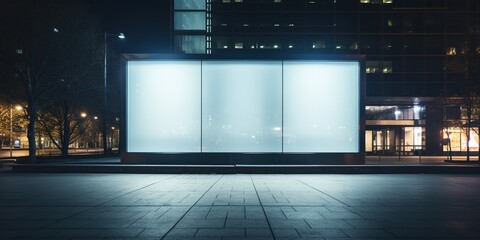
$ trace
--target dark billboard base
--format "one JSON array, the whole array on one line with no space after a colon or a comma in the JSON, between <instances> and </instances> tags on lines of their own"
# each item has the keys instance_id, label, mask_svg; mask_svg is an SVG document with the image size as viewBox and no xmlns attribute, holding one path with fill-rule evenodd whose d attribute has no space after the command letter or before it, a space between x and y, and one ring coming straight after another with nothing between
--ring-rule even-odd
<instances>
[{"instance_id":1,"label":"dark billboard base","mask_svg":"<svg viewBox=\"0 0 480 240\"><path fill-rule=\"evenodd\" d=\"M303 154L299 153L292 154L280 153L250 154L248 153L186 153L170 154L138 153L122 153L121 162L125 164L167 164L214 165L227 165L246 164L261 165L263 164L274 165L358 165L365 164L365 159L363 154L353 153L307 153Z\"/></svg>"}]
</instances>

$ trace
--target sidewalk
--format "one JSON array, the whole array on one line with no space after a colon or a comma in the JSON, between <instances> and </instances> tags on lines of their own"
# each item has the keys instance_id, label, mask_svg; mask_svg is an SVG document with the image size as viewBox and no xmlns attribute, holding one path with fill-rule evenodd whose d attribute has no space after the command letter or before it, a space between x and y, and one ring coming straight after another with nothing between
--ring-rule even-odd
<instances>
[{"instance_id":1,"label":"sidewalk","mask_svg":"<svg viewBox=\"0 0 480 240\"><path fill-rule=\"evenodd\" d=\"M480 187L479 175L431 175L422 174L400 175L320 175L307 175L211 174L207 175L165 174L0 174L0 239L30 240L101 239L108 240L121 239L206 240L285 240L290 239L355 240L380 239L467 240L480 239L478 228L480 217L479 211Z\"/></svg>"}]
</instances>

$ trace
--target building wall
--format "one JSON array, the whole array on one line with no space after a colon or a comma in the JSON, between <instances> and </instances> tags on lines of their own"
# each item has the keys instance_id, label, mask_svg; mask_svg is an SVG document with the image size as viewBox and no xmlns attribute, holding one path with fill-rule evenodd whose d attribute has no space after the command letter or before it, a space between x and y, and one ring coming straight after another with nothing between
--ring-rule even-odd
<instances>
[{"instance_id":1,"label":"building wall","mask_svg":"<svg viewBox=\"0 0 480 240\"><path fill-rule=\"evenodd\" d=\"M445 93L454 94L466 84L458 68L445 66L462 53L465 41L471 37L475 43L475 48L480 48L479 34L480 28L480 2L470 0L203 0L205 6L203 10L205 27L201 28L191 26L197 30L174 30L175 52L195 53L186 51L186 44L203 45L204 49L197 53L216 54L245 52L261 54L265 52L336 54L363 54L367 56L367 96L400 96L404 97L437 96ZM174 1L182 2L187 0Z\"/></svg>"},{"instance_id":2,"label":"building wall","mask_svg":"<svg viewBox=\"0 0 480 240\"><path fill-rule=\"evenodd\" d=\"M468 78L464 70L465 64L472 56L478 60L480 52L480 1L470 0L193 0L203 6L198 11L203 11L205 26L201 28L183 29L175 28L173 33L175 53L199 54L249 54L258 55L275 53L298 54L366 55L366 85L367 105L380 106L409 106L420 105L427 108L431 100L439 97L458 96L472 85L473 78ZM440 154L439 140L439 126L426 126L425 122L435 123L443 120L440 115L425 117L428 121L400 127L424 127L426 131L425 138L422 145L429 146L427 152L431 154ZM385 129L389 126L375 125L371 129ZM173 0L178 5L192 0ZM177 9L175 13L185 11ZM399 138L398 143L404 142Z\"/></svg>"}]
</instances>

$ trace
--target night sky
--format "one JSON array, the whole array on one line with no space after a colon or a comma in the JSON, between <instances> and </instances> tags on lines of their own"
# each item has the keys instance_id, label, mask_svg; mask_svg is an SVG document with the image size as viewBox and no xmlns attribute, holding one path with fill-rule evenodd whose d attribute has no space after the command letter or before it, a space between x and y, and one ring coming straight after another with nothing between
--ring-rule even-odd
<instances>
[{"instance_id":1,"label":"night sky","mask_svg":"<svg viewBox=\"0 0 480 240\"><path fill-rule=\"evenodd\" d=\"M169 53L170 49L170 1L166 0L124 0L120 1L116 0L89 0L95 14L97 14L103 22L105 31L111 33L116 33L121 32L125 34L127 38L116 43L120 51L124 53Z\"/></svg>"}]
</instances>

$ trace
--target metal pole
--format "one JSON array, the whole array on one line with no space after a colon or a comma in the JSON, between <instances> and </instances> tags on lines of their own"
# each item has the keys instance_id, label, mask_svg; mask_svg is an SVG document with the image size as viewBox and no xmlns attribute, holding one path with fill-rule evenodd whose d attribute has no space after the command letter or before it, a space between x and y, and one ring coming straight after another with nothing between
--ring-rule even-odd
<instances>
[{"instance_id":1,"label":"metal pole","mask_svg":"<svg viewBox=\"0 0 480 240\"><path fill-rule=\"evenodd\" d=\"M13 155L13 145L12 140L13 142L13 111L12 104L10 104L10 156L12 159Z\"/></svg>"},{"instance_id":2,"label":"metal pole","mask_svg":"<svg viewBox=\"0 0 480 240\"><path fill-rule=\"evenodd\" d=\"M104 103L103 110L102 129L104 154L106 154L107 146L107 118L107 69L107 34L108 33L104 32Z\"/></svg>"}]
</instances>

